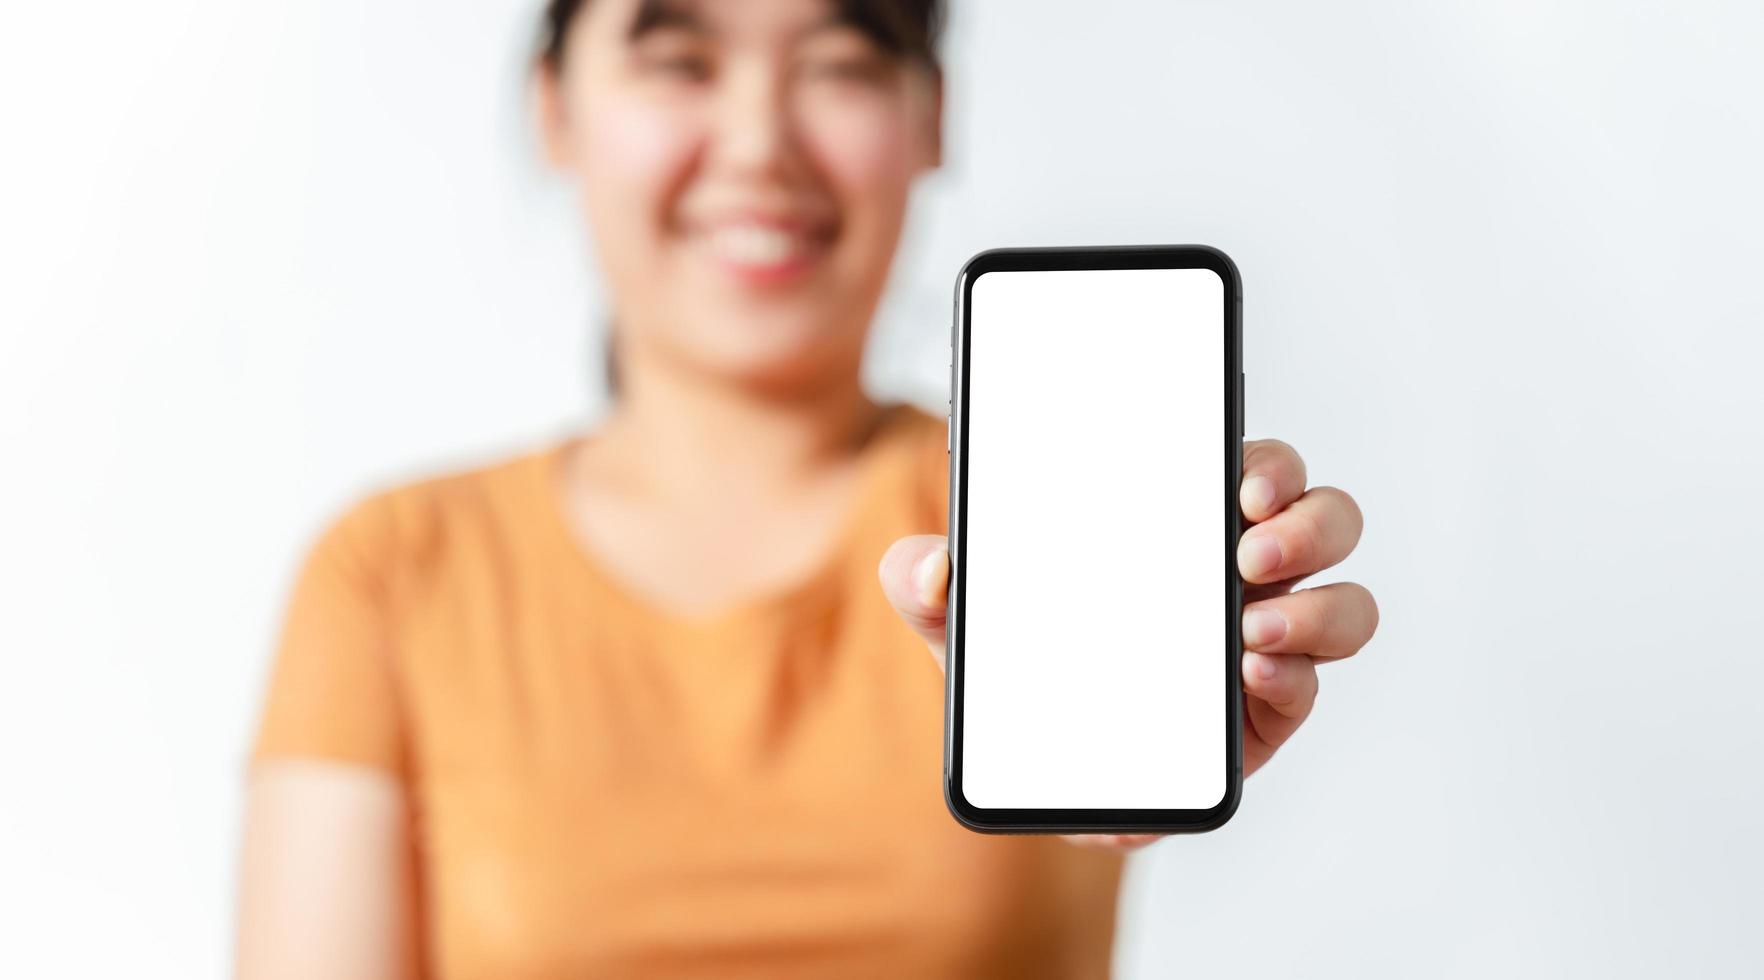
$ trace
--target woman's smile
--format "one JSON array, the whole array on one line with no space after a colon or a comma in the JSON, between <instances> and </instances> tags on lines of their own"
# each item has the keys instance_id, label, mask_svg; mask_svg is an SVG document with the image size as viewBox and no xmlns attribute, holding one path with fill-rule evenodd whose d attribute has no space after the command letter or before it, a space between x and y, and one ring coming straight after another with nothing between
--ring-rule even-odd
<instances>
[{"instance_id":1,"label":"woman's smile","mask_svg":"<svg viewBox=\"0 0 1764 980\"><path fill-rule=\"evenodd\" d=\"M706 219L685 222L682 236L695 255L707 261L720 274L749 287L776 287L794 284L808 278L837 239L834 223L785 214L746 211L733 212Z\"/></svg>"}]
</instances>

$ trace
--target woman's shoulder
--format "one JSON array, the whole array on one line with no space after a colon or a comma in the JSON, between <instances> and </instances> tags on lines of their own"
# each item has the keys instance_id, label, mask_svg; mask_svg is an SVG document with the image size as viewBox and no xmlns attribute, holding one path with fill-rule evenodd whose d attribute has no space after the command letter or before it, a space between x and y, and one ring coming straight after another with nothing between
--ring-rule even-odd
<instances>
[{"instance_id":1,"label":"woman's shoulder","mask_svg":"<svg viewBox=\"0 0 1764 980\"><path fill-rule=\"evenodd\" d=\"M495 524L514 499L511 490L523 468L547 450L539 447L463 460L371 481L328 514L308 542L284 610L272 680L253 753L255 757L288 756L321 757L381 767L401 775L406 772L408 740L402 708L411 670L427 655L394 639L409 616L489 593L482 587L484 560L507 549Z\"/></svg>"},{"instance_id":2,"label":"woman's shoulder","mask_svg":"<svg viewBox=\"0 0 1764 980\"><path fill-rule=\"evenodd\" d=\"M563 444L562 438L532 442L511 450L456 457L453 461L392 471L371 479L324 516L313 550L340 552L352 563L390 574L396 566L430 563L459 541L505 535L511 524L531 516L525 494L537 468Z\"/></svg>"},{"instance_id":3,"label":"woman's shoulder","mask_svg":"<svg viewBox=\"0 0 1764 980\"><path fill-rule=\"evenodd\" d=\"M942 522L946 508L948 495L948 428L945 416L908 401L891 406L890 424L896 441L895 467L910 499L917 522Z\"/></svg>"},{"instance_id":4,"label":"woman's shoulder","mask_svg":"<svg viewBox=\"0 0 1764 980\"><path fill-rule=\"evenodd\" d=\"M889 422L917 454L928 454L932 448L942 452L946 449L947 420L944 415L930 411L915 402L895 402L889 406Z\"/></svg>"}]
</instances>

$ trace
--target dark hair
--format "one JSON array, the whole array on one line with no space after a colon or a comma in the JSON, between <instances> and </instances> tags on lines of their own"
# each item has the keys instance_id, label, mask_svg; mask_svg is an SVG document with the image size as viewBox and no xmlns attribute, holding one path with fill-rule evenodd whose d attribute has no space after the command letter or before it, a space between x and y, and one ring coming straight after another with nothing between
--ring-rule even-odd
<instances>
[{"instance_id":1,"label":"dark hair","mask_svg":"<svg viewBox=\"0 0 1764 980\"><path fill-rule=\"evenodd\" d=\"M839 19L857 29L885 51L915 62L937 79L942 78L938 48L944 25L945 7L943 0L832 0ZM537 53L538 65L556 71L563 65L568 31L589 0L548 0L545 7ZM607 326L603 365L604 381L609 394L616 394L619 381L615 354L616 332L610 321ZM668 0L641 0L634 23L640 25L669 16Z\"/></svg>"},{"instance_id":2,"label":"dark hair","mask_svg":"<svg viewBox=\"0 0 1764 980\"><path fill-rule=\"evenodd\" d=\"M862 32L886 51L918 62L935 76L942 74L937 51L944 24L944 0L832 0L839 19ZM545 7L538 51L539 64L554 69L562 65L569 28L589 0L548 0ZM663 16L667 0L640 0L636 22L641 23Z\"/></svg>"}]
</instances>

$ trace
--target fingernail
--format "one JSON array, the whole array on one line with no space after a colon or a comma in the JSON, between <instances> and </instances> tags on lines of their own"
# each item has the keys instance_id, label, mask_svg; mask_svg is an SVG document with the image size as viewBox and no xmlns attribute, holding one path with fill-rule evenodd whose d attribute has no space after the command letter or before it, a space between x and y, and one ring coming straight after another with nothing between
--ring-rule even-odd
<instances>
[{"instance_id":1,"label":"fingernail","mask_svg":"<svg viewBox=\"0 0 1764 980\"><path fill-rule=\"evenodd\" d=\"M1245 658L1251 671L1261 680L1269 680L1273 678L1276 672L1276 664L1271 657L1255 653L1246 653Z\"/></svg>"},{"instance_id":2,"label":"fingernail","mask_svg":"<svg viewBox=\"0 0 1764 980\"><path fill-rule=\"evenodd\" d=\"M1248 478L1243 482L1240 494L1241 507L1246 514L1264 514L1273 509L1276 497L1276 489L1271 480L1264 476L1256 475Z\"/></svg>"},{"instance_id":3,"label":"fingernail","mask_svg":"<svg viewBox=\"0 0 1764 980\"><path fill-rule=\"evenodd\" d=\"M915 565L912 576L914 586L921 603L930 607L942 607L947 601L946 593L948 565L948 551L940 546L926 555Z\"/></svg>"},{"instance_id":4,"label":"fingernail","mask_svg":"<svg viewBox=\"0 0 1764 980\"><path fill-rule=\"evenodd\" d=\"M1240 544L1239 561L1241 574L1247 578L1258 579L1279 566L1282 559L1279 543L1272 534L1245 535Z\"/></svg>"},{"instance_id":5,"label":"fingernail","mask_svg":"<svg viewBox=\"0 0 1764 980\"><path fill-rule=\"evenodd\" d=\"M1284 638L1288 630L1288 625L1283 615L1272 609L1261 608L1248 611L1244 617L1243 630L1245 643L1253 647L1259 648L1272 645Z\"/></svg>"}]
</instances>

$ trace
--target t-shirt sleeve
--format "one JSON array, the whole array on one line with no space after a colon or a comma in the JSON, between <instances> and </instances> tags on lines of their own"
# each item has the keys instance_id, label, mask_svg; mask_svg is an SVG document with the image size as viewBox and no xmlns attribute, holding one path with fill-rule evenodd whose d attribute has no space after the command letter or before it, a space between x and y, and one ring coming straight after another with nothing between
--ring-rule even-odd
<instances>
[{"instance_id":1,"label":"t-shirt sleeve","mask_svg":"<svg viewBox=\"0 0 1764 980\"><path fill-rule=\"evenodd\" d=\"M307 549L283 614L272 667L251 752L251 763L286 757L318 758L372 766L404 774L405 756L398 688L395 680L389 610L394 542L391 514L384 496L370 496L333 518Z\"/></svg>"},{"instance_id":2,"label":"t-shirt sleeve","mask_svg":"<svg viewBox=\"0 0 1764 980\"><path fill-rule=\"evenodd\" d=\"M940 415L930 415L920 449L920 491L929 523L926 531L930 533L945 533L947 529L948 511L950 495L950 457L948 442L950 434L946 418Z\"/></svg>"}]
</instances>

